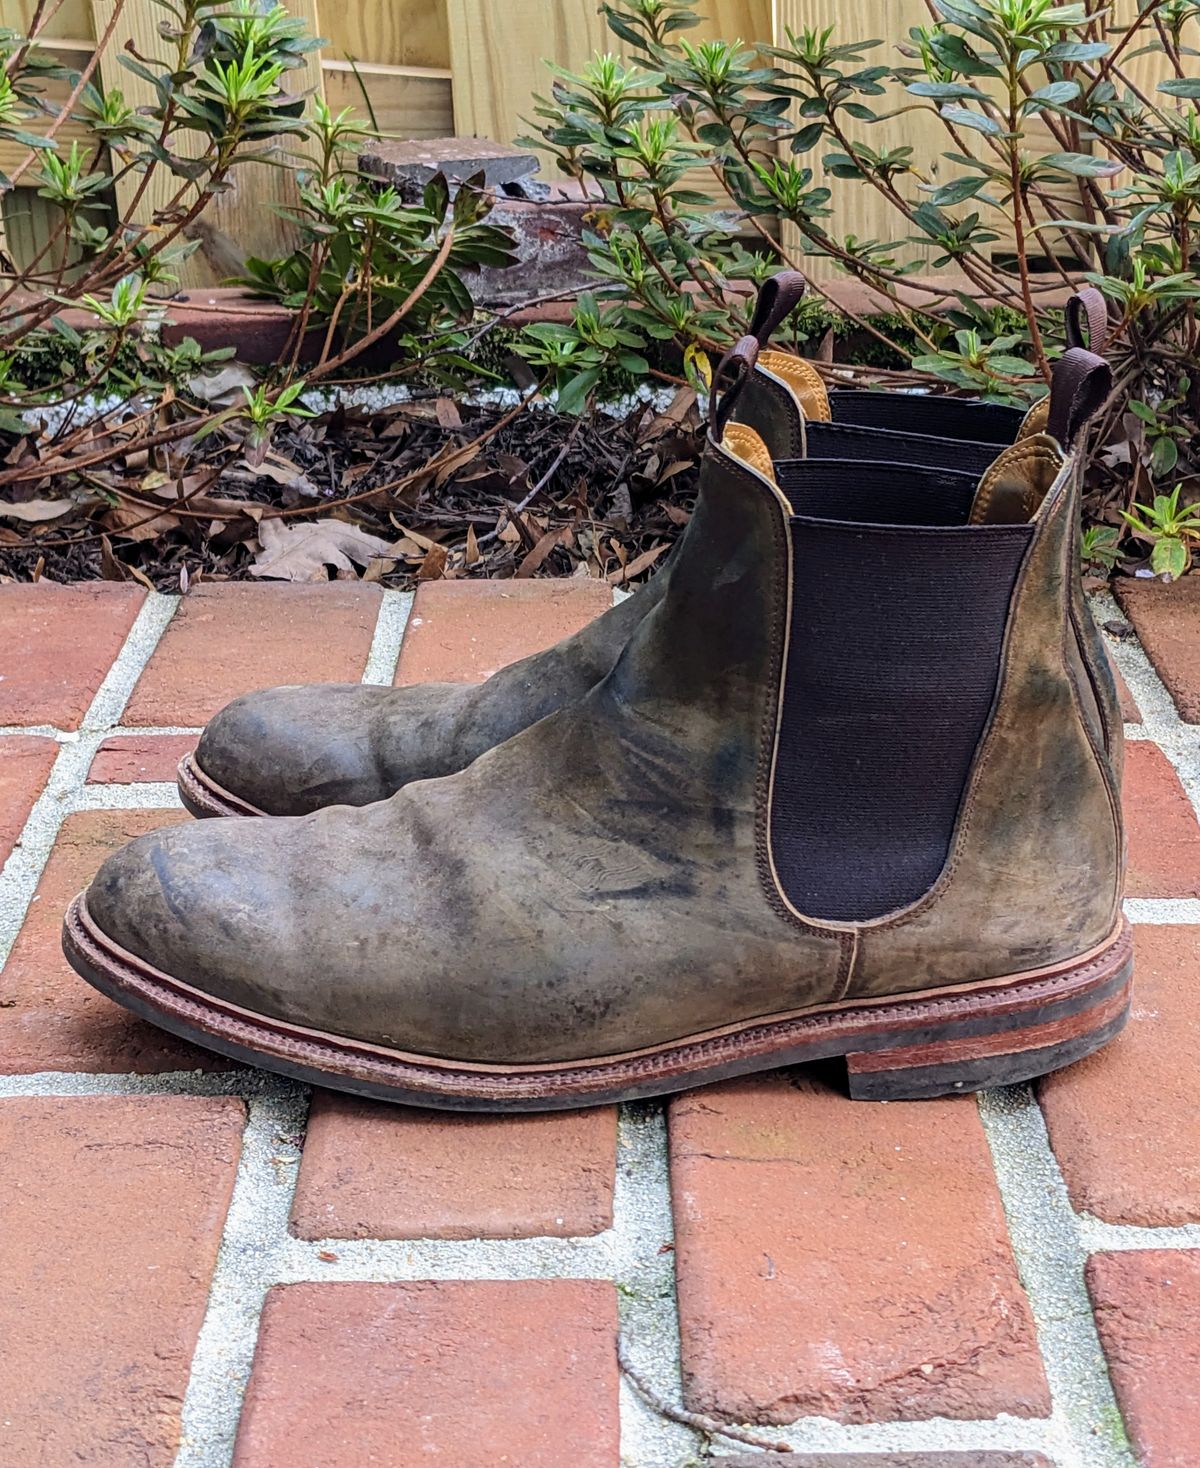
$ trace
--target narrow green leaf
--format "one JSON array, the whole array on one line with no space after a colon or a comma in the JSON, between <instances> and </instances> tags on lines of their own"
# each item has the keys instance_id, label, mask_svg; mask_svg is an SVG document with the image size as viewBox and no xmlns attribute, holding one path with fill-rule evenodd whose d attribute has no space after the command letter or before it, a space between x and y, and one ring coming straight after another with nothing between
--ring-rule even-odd
<instances>
[{"instance_id":1,"label":"narrow green leaf","mask_svg":"<svg viewBox=\"0 0 1200 1468\"><path fill-rule=\"evenodd\" d=\"M939 207L956 204L976 196L988 181L983 177L955 179L936 189L930 194L929 202Z\"/></svg>"},{"instance_id":2,"label":"narrow green leaf","mask_svg":"<svg viewBox=\"0 0 1200 1468\"><path fill-rule=\"evenodd\" d=\"M1124 165L1114 160L1082 153L1064 152L1046 155L1039 161L1043 167L1080 177L1110 177L1122 171Z\"/></svg>"},{"instance_id":3,"label":"narrow green leaf","mask_svg":"<svg viewBox=\"0 0 1200 1468\"><path fill-rule=\"evenodd\" d=\"M1001 124L995 119L985 114L974 112L966 108L950 105L939 108L942 117L955 125L972 129L991 136L1000 136L1004 132Z\"/></svg>"}]
</instances>

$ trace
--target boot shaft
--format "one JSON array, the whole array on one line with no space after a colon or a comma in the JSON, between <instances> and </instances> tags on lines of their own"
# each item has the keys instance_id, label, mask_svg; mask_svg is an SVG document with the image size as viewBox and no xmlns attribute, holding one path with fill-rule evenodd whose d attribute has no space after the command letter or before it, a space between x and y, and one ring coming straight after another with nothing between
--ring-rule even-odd
<instances>
[{"instance_id":1,"label":"boot shaft","mask_svg":"<svg viewBox=\"0 0 1200 1468\"><path fill-rule=\"evenodd\" d=\"M760 881L768 901L797 928L847 935L846 992L868 997L1053 963L1106 939L1118 915L1123 848L1118 801L1120 730L1093 669L1098 650L1088 647L1076 554L1079 487L1077 438L1108 377L1103 361L1077 351L1055 381L1054 434L1033 432L1007 450L968 493L953 471L813 461L764 472L721 447L731 406L725 403L707 451L689 555L676 566L670 594L647 633L658 649L624 661L632 699L652 681L655 718L682 740L697 739L697 769L719 749L729 787L753 788ZM999 501L1007 507L998 524L988 512Z\"/></svg>"}]
</instances>

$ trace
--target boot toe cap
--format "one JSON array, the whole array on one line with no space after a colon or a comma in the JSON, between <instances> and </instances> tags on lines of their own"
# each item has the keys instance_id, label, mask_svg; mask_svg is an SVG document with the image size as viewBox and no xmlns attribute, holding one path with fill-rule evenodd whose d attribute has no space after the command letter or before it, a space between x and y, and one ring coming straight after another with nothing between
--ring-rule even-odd
<instances>
[{"instance_id":1,"label":"boot toe cap","mask_svg":"<svg viewBox=\"0 0 1200 1468\"><path fill-rule=\"evenodd\" d=\"M216 934L217 909L187 873L200 869L205 861L203 848L214 845L202 837L212 827L208 823L165 828L133 840L106 860L85 893L87 917L111 945L131 958L178 979L205 987L206 967L202 955Z\"/></svg>"},{"instance_id":2,"label":"boot toe cap","mask_svg":"<svg viewBox=\"0 0 1200 1468\"><path fill-rule=\"evenodd\" d=\"M405 1014L405 976L390 969L382 976L363 957L352 911L360 881L348 892L337 875L349 849L342 832L364 813L342 806L299 818L271 817L184 823L141 836L108 858L84 895L80 920L96 946L81 955L74 953L70 921L66 943L68 955L86 978L93 969L109 981L100 988L125 990L124 977L148 970L151 987L165 979L196 991L197 995L276 1021L341 1035L347 1023L371 1026L382 1012ZM414 928L398 901L391 903L389 927L401 944Z\"/></svg>"},{"instance_id":3,"label":"boot toe cap","mask_svg":"<svg viewBox=\"0 0 1200 1468\"><path fill-rule=\"evenodd\" d=\"M205 727L194 757L199 774L248 805L270 815L304 815L330 804L365 805L394 793L376 755L372 733L380 704L394 693L383 687L349 685L284 686L243 695L222 709Z\"/></svg>"}]
</instances>

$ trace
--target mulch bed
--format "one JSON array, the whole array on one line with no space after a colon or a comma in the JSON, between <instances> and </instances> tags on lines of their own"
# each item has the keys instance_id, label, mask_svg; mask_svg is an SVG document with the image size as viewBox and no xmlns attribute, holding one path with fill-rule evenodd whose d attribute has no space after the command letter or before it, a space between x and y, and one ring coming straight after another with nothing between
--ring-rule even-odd
<instances>
[{"instance_id":1,"label":"mulch bed","mask_svg":"<svg viewBox=\"0 0 1200 1468\"><path fill-rule=\"evenodd\" d=\"M0 574L16 580L135 579L163 591L185 589L199 578L233 580L265 575L303 581L356 575L401 589L434 578L589 575L619 584L648 575L687 522L695 492L701 430L693 393L681 389L665 413L645 406L620 419L597 413L578 420L540 409L470 408L441 397L370 411L342 408L277 430L264 457L230 456L231 444L217 433L195 445L133 453L66 491L80 502L43 524L6 518L0 502ZM65 495L52 481L2 497L41 504ZM269 546L261 525L275 518Z\"/></svg>"}]
</instances>

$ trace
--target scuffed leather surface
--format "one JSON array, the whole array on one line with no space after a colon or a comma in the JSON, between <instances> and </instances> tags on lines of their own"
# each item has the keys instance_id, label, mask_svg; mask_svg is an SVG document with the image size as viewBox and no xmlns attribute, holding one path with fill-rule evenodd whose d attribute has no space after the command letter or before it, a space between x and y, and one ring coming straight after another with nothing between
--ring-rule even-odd
<instances>
[{"instance_id":1,"label":"scuffed leather surface","mask_svg":"<svg viewBox=\"0 0 1200 1468\"><path fill-rule=\"evenodd\" d=\"M1013 600L1002 679L991 721L975 764L947 869L931 893L910 911L861 930L851 996L889 994L1000 975L1066 960L1105 940L1117 919L1122 871L1122 840L1114 779L1088 734L1068 666L1074 635L1069 612L1079 571L1073 557L1078 498L1074 465L1067 464L1042 508L1035 537Z\"/></svg>"},{"instance_id":2,"label":"scuffed leather surface","mask_svg":"<svg viewBox=\"0 0 1200 1468\"><path fill-rule=\"evenodd\" d=\"M365 805L388 798L408 782L456 773L491 748L584 695L610 670L637 624L663 597L671 562L648 583L563 642L499 671L482 685L427 684L395 689L355 685L287 686L253 692L235 700L208 722L195 754L199 769L220 787L270 815L306 815L334 803ZM795 407L785 389L763 373L750 375L734 410L733 421L789 445L800 433Z\"/></svg>"},{"instance_id":3,"label":"scuffed leather surface","mask_svg":"<svg viewBox=\"0 0 1200 1468\"><path fill-rule=\"evenodd\" d=\"M1120 846L1113 794L1085 728L1067 667L1075 494L1057 485L1046 502L1013 605L1002 685L956 834L952 865L929 894L901 916L832 932L788 915L759 846L781 668L787 597L786 517L774 488L722 456L708 455L701 500L671 570L668 595L642 618L613 669L583 696L446 778L409 784L390 800L362 809L336 805L306 817L195 823L150 834L107 861L87 897L92 919L120 946L182 981L269 1017L426 1055L495 1063L552 1063L610 1055L841 997L873 997L994 977L1074 957L1108 936L1119 900Z\"/></svg>"},{"instance_id":4,"label":"scuffed leather surface","mask_svg":"<svg viewBox=\"0 0 1200 1468\"><path fill-rule=\"evenodd\" d=\"M119 945L179 979L269 1016L421 1053L494 1062L530 1063L614 1054L729 1023L833 999L840 985L841 939L820 931L797 932L763 891L756 867L757 794L764 730L773 725L786 590L783 510L771 488L722 457L709 455L700 503L671 571L671 594L642 619L616 667L588 693L447 778L410 784L390 800L364 809L334 807L300 818L201 822L159 832L135 842L104 865L87 898L92 917Z\"/></svg>"},{"instance_id":5,"label":"scuffed leather surface","mask_svg":"<svg viewBox=\"0 0 1200 1468\"><path fill-rule=\"evenodd\" d=\"M584 694L608 672L634 628L663 595L669 567L634 594L558 644L499 671L482 684L424 684L398 689L357 685L285 686L251 693L233 701L209 722L197 746L196 761L202 771L220 786L271 815L305 815L333 803L364 805L386 799L407 783L457 772L490 748Z\"/></svg>"},{"instance_id":6,"label":"scuffed leather surface","mask_svg":"<svg viewBox=\"0 0 1200 1468\"><path fill-rule=\"evenodd\" d=\"M773 460L802 458L805 453L805 426L795 398L787 385L761 368L751 375L734 410L733 421L752 427L766 445ZM771 352L758 354L763 367L785 354ZM827 406L824 415L828 416Z\"/></svg>"}]
</instances>

